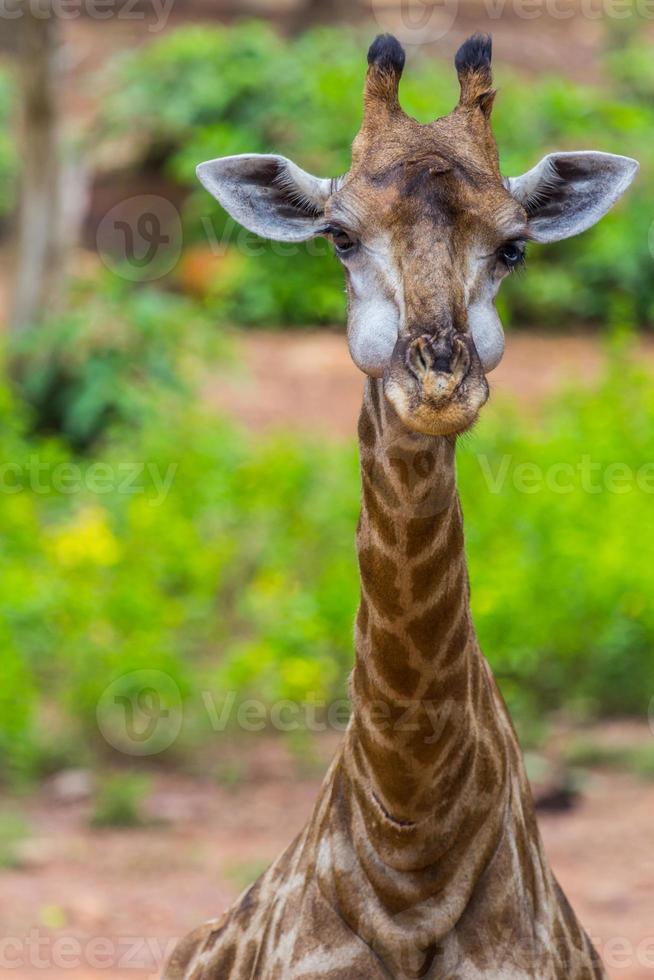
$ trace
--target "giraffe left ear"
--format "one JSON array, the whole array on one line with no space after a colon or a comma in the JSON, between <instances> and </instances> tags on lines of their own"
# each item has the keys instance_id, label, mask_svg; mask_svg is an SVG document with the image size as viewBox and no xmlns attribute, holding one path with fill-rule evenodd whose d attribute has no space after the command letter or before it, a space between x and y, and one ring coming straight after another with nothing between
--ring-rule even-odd
<instances>
[{"instance_id":1,"label":"giraffe left ear","mask_svg":"<svg viewBox=\"0 0 654 980\"><path fill-rule=\"evenodd\" d=\"M234 220L261 237L277 241L300 242L319 235L324 224L324 206L334 190L334 182L329 179L320 179L306 172L289 160L278 155L245 154L236 156L220 158L200 164L196 169L199 181L219 202Z\"/></svg>"},{"instance_id":2,"label":"giraffe left ear","mask_svg":"<svg viewBox=\"0 0 654 980\"><path fill-rule=\"evenodd\" d=\"M569 238L586 230L599 221L611 208L632 182L639 168L638 161L619 155L589 151L552 153L546 156L531 170L519 177L507 179L508 190L523 206L528 213L531 238L538 242L552 242Z\"/></svg>"}]
</instances>

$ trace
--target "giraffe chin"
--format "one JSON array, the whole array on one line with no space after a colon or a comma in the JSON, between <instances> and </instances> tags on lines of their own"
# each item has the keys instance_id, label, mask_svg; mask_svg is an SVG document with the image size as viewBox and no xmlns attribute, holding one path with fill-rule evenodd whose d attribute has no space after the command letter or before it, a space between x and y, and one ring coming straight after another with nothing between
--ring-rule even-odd
<instances>
[{"instance_id":1,"label":"giraffe chin","mask_svg":"<svg viewBox=\"0 0 654 980\"><path fill-rule=\"evenodd\" d=\"M478 418L481 409L488 399L489 391L487 381L483 376L469 385L462 383L449 399L434 401L413 390L414 385L403 386L395 377L384 381L384 389L385 398L395 411L402 423L410 430L429 436L456 436L462 434L474 426Z\"/></svg>"}]
</instances>

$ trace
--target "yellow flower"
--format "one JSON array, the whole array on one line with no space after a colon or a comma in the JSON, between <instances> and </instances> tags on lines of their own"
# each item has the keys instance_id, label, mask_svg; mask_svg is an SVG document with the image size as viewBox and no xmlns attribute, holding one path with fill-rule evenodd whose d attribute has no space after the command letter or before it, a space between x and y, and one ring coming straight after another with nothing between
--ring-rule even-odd
<instances>
[{"instance_id":1,"label":"yellow flower","mask_svg":"<svg viewBox=\"0 0 654 980\"><path fill-rule=\"evenodd\" d=\"M119 544L109 525L107 512L98 506L90 506L82 509L70 523L58 527L51 533L50 546L55 558L62 566L69 568L89 563L99 566L109 566L116 563L120 557L120 549Z\"/></svg>"}]
</instances>

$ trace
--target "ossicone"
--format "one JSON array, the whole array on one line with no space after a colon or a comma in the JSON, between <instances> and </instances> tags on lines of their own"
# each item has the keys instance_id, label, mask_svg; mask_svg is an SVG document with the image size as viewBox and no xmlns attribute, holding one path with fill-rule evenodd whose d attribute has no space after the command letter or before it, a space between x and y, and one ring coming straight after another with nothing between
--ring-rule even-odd
<instances>
[{"instance_id":1,"label":"ossicone","mask_svg":"<svg viewBox=\"0 0 654 980\"><path fill-rule=\"evenodd\" d=\"M365 96L367 104L376 103L384 104L389 108L393 109L398 107L398 92L400 79L404 68L406 57L403 47L395 37L389 34L384 34L378 36L371 45L368 54L368 72L366 82Z\"/></svg>"},{"instance_id":2,"label":"ossicone","mask_svg":"<svg viewBox=\"0 0 654 980\"><path fill-rule=\"evenodd\" d=\"M454 61L458 76L461 90L459 106L464 109L479 109L488 117L492 108L495 92L492 87L492 37L487 34L477 33L466 40L457 51Z\"/></svg>"},{"instance_id":3,"label":"ossicone","mask_svg":"<svg viewBox=\"0 0 654 980\"><path fill-rule=\"evenodd\" d=\"M374 66L384 71L392 71L400 76L404 68L406 57L405 51L400 43L392 34L382 34L377 36L371 45L368 52L368 66Z\"/></svg>"}]
</instances>

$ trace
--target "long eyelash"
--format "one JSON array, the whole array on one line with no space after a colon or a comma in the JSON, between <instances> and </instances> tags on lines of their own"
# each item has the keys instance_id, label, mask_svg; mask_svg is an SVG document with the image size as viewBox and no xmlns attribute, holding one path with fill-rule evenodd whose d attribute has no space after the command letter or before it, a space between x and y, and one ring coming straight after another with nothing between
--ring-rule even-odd
<instances>
[{"instance_id":1,"label":"long eyelash","mask_svg":"<svg viewBox=\"0 0 654 980\"><path fill-rule=\"evenodd\" d=\"M514 263L510 263L504 260L504 262L510 274L512 274L517 271L523 271L526 267L526 250L525 243L521 240L518 242L506 242L505 248L512 245L519 248L520 254L518 259Z\"/></svg>"},{"instance_id":2,"label":"long eyelash","mask_svg":"<svg viewBox=\"0 0 654 980\"><path fill-rule=\"evenodd\" d=\"M511 273L521 273L525 271L527 266L527 260L526 251L523 250L521 255L517 262L513 265L509 267Z\"/></svg>"},{"instance_id":3,"label":"long eyelash","mask_svg":"<svg viewBox=\"0 0 654 980\"><path fill-rule=\"evenodd\" d=\"M332 236L339 233L343 231L340 227L332 224L328 224L319 230L319 234L328 236Z\"/></svg>"}]
</instances>

